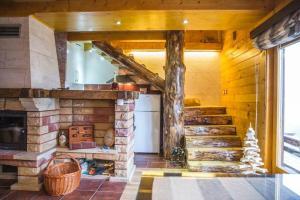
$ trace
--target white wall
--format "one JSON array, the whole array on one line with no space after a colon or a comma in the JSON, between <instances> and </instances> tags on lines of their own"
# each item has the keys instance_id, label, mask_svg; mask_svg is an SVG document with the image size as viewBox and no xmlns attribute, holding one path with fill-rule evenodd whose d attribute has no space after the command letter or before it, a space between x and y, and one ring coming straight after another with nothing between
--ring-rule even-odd
<instances>
[{"instance_id":1,"label":"white wall","mask_svg":"<svg viewBox=\"0 0 300 200\"><path fill-rule=\"evenodd\" d=\"M95 51L86 51L85 54L85 71L84 75L85 75L84 83L87 84L104 84L108 81L113 78L114 74L114 72L118 69L109 62L107 61Z\"/></svg>"},{"instance_id":2,"label":"white wall","mask_svg":"<svg viewBox=\"0 0 300 200\"><path fill-rule=\"evenodd\" d=\"M90 51L84 51L84 47L83 43L67 42L67 56L66 79L66 87L70 87L72 89L78 89L82 88L81 84L104 84L111 79L112 79L117 68L107 61L94 50Z\"/></svg>"},{"instance_id":3,"label":"white wall","mask_svg":"<svg viewBox=\"0 0 300 200\"><path fill-rule=\"evenodd\" d=\"M68 42L67 45L67 59L66 72L65 87L72 87L72 84L84 84L84 61L85 63L84 56L84 51L83 44L78 43L72 43Z\"/></svg>"},{"instance_id":4,"label":"white wall","mask_svg":"<svg viewBox=\"0 0 300 200\"><path fill-rule=\"evenodd\" d=\"M185 52L184 61L186 66L185 83L185 92L186 98L196 97L200 99L202 104L206 106L211 105L220 105L220 52L207 52L199 51L197 52ZM137 52L131 52L134 56L135 60L141 63L146 65L147 68L154 72L159 74L164 79L164 71L163 67L165 64L165 52Z\"/></svg>"}]
</instances>

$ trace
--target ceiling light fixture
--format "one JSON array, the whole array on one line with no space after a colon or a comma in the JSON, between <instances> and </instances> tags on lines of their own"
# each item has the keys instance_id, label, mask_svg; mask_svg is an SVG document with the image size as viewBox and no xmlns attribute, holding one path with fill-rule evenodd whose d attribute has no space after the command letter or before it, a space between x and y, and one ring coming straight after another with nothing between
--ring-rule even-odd
<instances>
[{"instance_id":1,"label":"ceiling light fixture","mask_svg":"<svg viewBox=\"0 0 300 200\"><path fill-rule=\"evenodd\" d=\"M184 19L183 22L183 24L188 24L190 22L186 19Z\"/></svg>"},{"instance_id":2,"label":"ceiling light fixture","mask_svg":"<svg viewBox=\"0 0 300 200\"><path fill-rule=\"evenodd\" d=\"M119 19L116 23L116 25L121 25L121 21Z\"/></svg>"}]
</instances>

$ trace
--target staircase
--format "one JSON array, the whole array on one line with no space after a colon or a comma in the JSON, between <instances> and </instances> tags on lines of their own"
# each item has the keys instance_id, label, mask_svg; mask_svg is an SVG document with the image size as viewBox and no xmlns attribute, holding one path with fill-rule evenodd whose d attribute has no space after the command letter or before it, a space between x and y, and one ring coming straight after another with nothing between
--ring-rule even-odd
<instances>
[{"instance_id":1,"label":"staircase","mask_svg":"<svg viewBox=\"0 0 300 200\"><path fill-rule=\"evenodd\" d=\"M240 137L236 133L236 127L232 123L232 116L226 114L226 107L185 107L185 145L187 157L187 165L189 171L198 172L225 173L239 173L238 162L242 155L242 145Z\"/></svg>"}]
</instances>

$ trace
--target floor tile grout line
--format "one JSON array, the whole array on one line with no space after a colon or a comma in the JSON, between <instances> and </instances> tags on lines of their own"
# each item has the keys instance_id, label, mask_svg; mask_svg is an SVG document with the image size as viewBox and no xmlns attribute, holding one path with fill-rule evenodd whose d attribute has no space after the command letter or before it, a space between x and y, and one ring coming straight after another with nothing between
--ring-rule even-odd
<instances>
[{"instance_id":1,"label":"floor tile grout line","mask_svg":"<svg viewBox=\"0 0 300 200\"><path fill-rule=\"evenodd\" d=\"M99 184L98 188L96 189L94 193L89 199L90 200L94 197L99 190L100 188L107 180L104 180L103 182Z\"/></svg>"}]
</instances>

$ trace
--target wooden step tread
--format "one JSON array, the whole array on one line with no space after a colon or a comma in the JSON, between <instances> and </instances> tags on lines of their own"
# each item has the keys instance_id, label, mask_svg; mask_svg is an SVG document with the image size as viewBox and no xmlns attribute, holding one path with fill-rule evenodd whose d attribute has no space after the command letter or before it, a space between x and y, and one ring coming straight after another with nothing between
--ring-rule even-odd
<instances>
[{"instance_id":1,"label":"wooden step tread","mask_svg":"<svg viewBox=\"0 0 300 200\"><path fill-rule=\"evenodd\" d=\"M239 166L239 162L227 161L188 161L187 163L188 169L189 171L206 172L211 172L230 173L239 173L240 171Z\"/></svg>"},{"instance_id":2,"label":"wooden step tread","mask_svg":"<svg viewBox=\"0 0 300 200\"><path fill-rule=\"evenodd\" d=\"M239 138L240 140L240 136L234 135L202 135L204 136L200 135L191 136L187 135L189 136L185 136L185 138L190 139L197 139L201 138L199 139L206 138L218 138L216 139L221 138L234 138L232 139Z\"/></svg>"},{"instance_id":3,"label":"wooden step tread","mask_svg":"<svg viewBox=\"0 0 300 200\"><path fill-rule=\"evenodd\" d=\"M241 158L243 154L243 152L242 148L241 148L235 147L237 148L187 148L186 150L187 156L187 160L190 161L239 161Z\"/></svg>"},{"instance_id":4,"label":"wooden step tread","mask_svg":"<svg viewBox=\"0 0 300 200\"><path fill-rule=\"evenodd\" d=\"M234 151L243 150L243 148L241 147L216 147L218 148L214 147L198 147L196 148L186 148L187 150L194 151L196 150L201 151L232 151L230 150Z\"/></svg>"},{"instance_id":5,"label":"wooden step tread","mask_svg":"<svg viewBox=\"0 0 300 200\"><path fill-rule=\"evenodd\" d=\"M208 147L240 147L243 145L239 136L230 136L226 135L224 136L185 136L185 142L186 148Z\"/></svg>"},{"instance_id":6,"label":"wooden step tread","mask_svg":"<svg viewBox=\"0 0 300 200\"><path fill-rule=\"evenodd\" d=\"M186 136L207 135L236 135L236 126L232 125L189 125L185 126L185 134Z\"/></svg>"},{"instance_id":7,"label":"wooden step tread","mask_svg":"<svg viewBox=\"0 0 300 200\"><path fill-rule=\"evenodd\" d=\"M186 116L184 117L184 121L185 125L232 125L232 116L228 115L202 115L198 116Z\"/></svg>"},{"instance_id":8,"label":"wooden step tread","mask_svg":"<svg viewBox=\"0 0 300 200\"><path fill-rule=\"evenodd\" d=\"M226 114L226 107L220 107L216 106L216 107L211 106L207 107L199 106L194 106L192 107L185 107L184 110L184 116L188 117L189 116L194 116L209 115L213 115Z\"/></svg>"}]
</instances>

